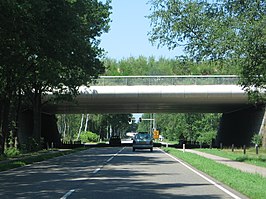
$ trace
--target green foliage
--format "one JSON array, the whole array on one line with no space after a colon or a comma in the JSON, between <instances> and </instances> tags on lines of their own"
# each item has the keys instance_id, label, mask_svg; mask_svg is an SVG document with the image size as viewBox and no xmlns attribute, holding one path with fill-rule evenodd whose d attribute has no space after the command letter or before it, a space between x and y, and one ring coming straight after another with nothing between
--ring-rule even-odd
<instances>
[{"instance_id":1,"label":"green foliage","mask_svg":"<svg viewBox=\"0 0 266 199\"><path fill-rule=\"evenodd\" d=\"M34 116L34 123L33 132L35 140L39 144L40 140L41 120L40 113L42 108L43 98L46 92L53 92L55 97L49 100L59 101L63 99L72 99L78 92L79 86L89 84L93 78L104 72L104 67L100 58L103 54L103 50L99 46L99 38L103 32L107 32L109 28L110 1L103 2L95 0L93 1L84 0L74 1L59 0L55 1L51 0L35 0L15 1L3 0L0 3L0 22L1 26L0 31L0 82L1 86L0 91L0 107L1 115L6 116L0 119L0 127L3 121L4 126L9 126L9 118L15 119L15 114L10 112L18 110L17 104L23 104L33 110ZM10 129L6 128L1 136L5 138L0 140L4 140ZM3 152L4 143L0 143L0 153ZM23 96L17 94L23 92ZM5 106L5 110L1 108Z\"/></svg>"},{"instance_id":2,"label":"green foliage","mask_svg":"<svg viewBox=\"0 0 266 199\"><path fill-rule=\"evenodd\" d=\"M82 132L80 136L80 140L85 143L88 142L98 142L100 137L100 136L95 133L88 131L86 132Z\"/></svg>"},{"instance_id":3,"label":"green foliage","mask_svg":"<svg viewBox=\"0 0 266 199\"><path fill-rule=\"evenodd\" d=\"M257 155L255 150L254 148L250 148L246 149L246 154L243 153L243 149L235 149L233 153L231 149L221 149L223 150L217 149L208 149L204 148L206 149L197 149L200 151L218 156L227 158L235 161L244 162L266 168L266 150L261 149L260 151L260 155Z\"/></svg>"},{"instance_id":4,"label":"green foliage","mask_svg":"<svg viewBox=\"0 0 266 199\"><path fill-rule=\"evenodd\" d=\"M220 114L205 114L201 113L193 114L189 113L185 114L156 114L156 121L157 127L165 138L171 141L177 141L181 140L186 141L192 143L198 142L208 144L210 145L212 140L216 137L216 132L218 128L220 118Z\"/></svg>"},{"instance_id":5,"label":"green foliage","mask_svg":"<svg viewBox=\"0 0 266 199\"><path fill-rule=\"evenodd\" d=\"M266 72L265 68L266 58L266 49L265 45L266 41L266 19L265 15L266 11L266 5L264 0L235 0L229 1L225 0L209 1L201 1L197 0L183 1L149 0L152 12L148 17L152 25L152 29L149 34L151 42L160 46L166 46L170 49L174 49L180 46L185 46L185 50L189 57L198 62L217 61L225 67L233 66L240 72L241 84L250 95L251 98L258 103L266 99L265 93L259 91L265 91L266 79Z\"/></svg>"},{"instance_id":6,"label":"green foliage","mask_svg":"<svg viewBox=\"0 0 266 199\"><path fill-rule=\"evenodd\" d=\"M36 141L36 139L32 137L30 137L28 138L26 143L21 145L21 148L22 152L26 153L27 152L33 152L38 151L42 149L44 145L44 142L42 138L41 141L41 142Z\"/></svg>"},{"instance_id":7,"label":"green foliage","mask_svg":"<svg viewBox=\"0 0 266 199\"><path fill-rule=\"evenodd\" d=\"M8 157L15 157L19 155L20 154L21 154L20 150L14 147L9 147L11 148L6 148L4 154Z\"/></svg>"},{"instance_id":8,"label":"green foliage","mask_svg":"<svg viewBox=\"0 0 266 199\"><path fill-rule=\"evenodd\" d=\"M108 137L107 132L108 134L108 129L110 132L110 127L112 128L112 132L119 133L123 136L123 132L124 133L128 130L130 126L128 123L128 117L132 117L131 114L89 114L88 117L87 125L87 129L85 129L86 124L86 120L84 119L83 121L81 130L83 131L87 131L96 132L96 134L100 136L101 139L104 139ZM57 123L58 125L59 132L64 141L68 141L76 139L76 137L79 131L81 120L81 114L70 114L68 115L57 115L58 121Z\"/></svg>"},{"instance_id":9,"label":"green foliage","mask_svg":"<svg viewBox=\"0 0 266 199\"><path fill-rule=\"evenodd\" d=\"M237 74L236 68L231 65L226 66L223 62L219 61L214 61L196 62L191 59L186 58L172 59L161 58L157 60L153 57L146 58L146 57L141 56L136 58L132 57L124 59L117 61L113 59L105 59L104 61L106 69L106 75L115 76L141 75L204 75L227 74Z\"/></svg>"},{"instance_id":10,"label":"green foliage","mask_svg":"<svg viewBox=\"0 0 266 199\"><path fill-rule=\"evenodd\" d=\"M258 134L254 134L252 138L251 143L255 145L260 146L262 145L262 139L263 139L262 135Z\"/></svg>"},{"instance_id":11,"label":"green foliage","mask_svg":"<svg viewBox=\"0 0 266 199\"><path fill-rule=\"evenodd\" d=\"M188 153L184 153L176 149L170 148L165 148L165 152L166 151L186 162L196 168L213 177L219 181L224 183L243 194L250 198L257 199L261 199L265 198L266 190L265 188L266 178L256 174L252 174L241 171L216 162L212 160L202 157L196 154Z\"/></svg>"},{"instance_id":12,"label":"green foliage","mask_svg":"<svg viewBox=\"0 0 266 199\"><path fill-rule=\"evenodd\" d=\"M215 139L217 134L217 132L211 131L209 132L202 132L200 135L197 139L198 142L202 144L205 143L209 145L211 148L213 139Z\"/></svg>"}]
</instances>

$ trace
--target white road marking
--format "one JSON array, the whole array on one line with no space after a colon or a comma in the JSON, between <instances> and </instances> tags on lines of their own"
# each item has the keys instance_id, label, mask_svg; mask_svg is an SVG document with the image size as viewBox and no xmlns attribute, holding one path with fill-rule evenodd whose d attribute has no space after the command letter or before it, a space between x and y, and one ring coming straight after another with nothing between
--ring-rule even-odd
<instances>
[{"instance_id":1,"label":"white road marking","mask_svg":"<svg viewBox=\"0 0 266 199\"><path fill-rule=\"evenodd\" d=\"M124 147L120 150L106 161L107 164L109 162L120 153L126 148Z\"/></svg>"},{"instance_id":2,"label":"white road marking","mask_svg":"<svg viewBox=\"0 0 266 199\"><path fill-rule=\"evenodd\" d=\"M94 170L93 173L94 174L100 171L101 169L102 168L98 168Z\"/></svg>"},{"instance_id":3,"label":"white road marking","mask_svg":"<svg viewBox=\"0 0 266 199\"><path fill-rule=\"evenodd\" d=\"M160 150L167 155L187 168L201 177L215 186L219 189L226 193L235 199L242 199L236 195L223 187L207 177L203 175L191 167L184 163L180 161L180 160L173 156L167 153L161 149L158 150Z\"/></svg>"},{"instance_id":4,"label":"white road marking","mask_svg":"<svg viewBox=\"0 0 266 199\"><path fill-rule=\"evenodd\" d=\"M114 157L114 156L110 157L106 162L107 163L111 161Z\"/></svg>"},{"instance_id":5,"label":"white road marking","mask_svg":"<svg viewBox=\"0 0 266 199\"><path fill-rule=\"evenodd\" d=\"M62 197L59 199L65 199L71 195L75 190L73 189L69 191Z\"/></svg>"},{"instance_id":6,"label":"white road marking","mask_svg":"<svg viewBox=\"0 0 266 199\"><path fill-rule=\"evenodd\" d=\"M73 189L69 191L62 197L59 199L67 199L67 197L68 197L76 190L74 189ZM125 147L120 150L106 161L106 163L110 162L111 160L121 152L123 151ZM104 165L103 166L96 169L91 173L95 174L98 173Z\"/></svg>"}]
</instances>

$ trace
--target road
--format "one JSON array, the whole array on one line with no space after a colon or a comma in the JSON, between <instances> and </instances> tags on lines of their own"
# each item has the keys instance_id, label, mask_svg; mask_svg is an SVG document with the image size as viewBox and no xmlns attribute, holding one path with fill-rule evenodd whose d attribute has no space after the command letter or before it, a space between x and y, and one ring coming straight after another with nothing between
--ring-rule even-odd
<instances>
[{"instance_id":1,"label":"road","mask_svg":"<svg viewBox=\"0 0 266 199\"><path fill-rule=\"evenodd\" d=\"M229 198L246 198L237 193L218 184L163 152L156 147L153 152L146 150L140 150L132 153L132 148L128 147L110 147L106 148L92 148L88 150L24 167L10 171L0 172L0 199L11 198L28 198L83 199L118 199L122 198L131 199L165 199L176 198L193 199L206 198L210 199Z\"/></svg>"}]
</instances>

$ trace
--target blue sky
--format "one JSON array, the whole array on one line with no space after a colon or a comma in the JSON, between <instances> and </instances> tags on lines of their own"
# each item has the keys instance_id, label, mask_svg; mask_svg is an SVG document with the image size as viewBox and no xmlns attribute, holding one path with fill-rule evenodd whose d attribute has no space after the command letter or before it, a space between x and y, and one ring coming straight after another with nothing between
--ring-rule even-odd
<instances>
[{"instance_id":1,"label":"blue sky","mask_svg":"<svg viewBox=\"0 0 266 199\"><path fill-rule=\"evenodd\" d=\"M178 55L183 51L179 50L175 50L169 51L166 47L157 49L157 46L153 46L148 40L147 34L151 30L150 23L149 19L145 18L150 12L150 7L147 3L148 0L112 0L112 13L111 17L112 21L110 24L111 28L109 32L101 36L101 47L105 49L107 53L106 57L115 59L119 60L130 57L130 56L137 57L142 55L146 57L153 56L156 58L164 57L167 58L173 58Z\"/></svg>"}]
</instances>

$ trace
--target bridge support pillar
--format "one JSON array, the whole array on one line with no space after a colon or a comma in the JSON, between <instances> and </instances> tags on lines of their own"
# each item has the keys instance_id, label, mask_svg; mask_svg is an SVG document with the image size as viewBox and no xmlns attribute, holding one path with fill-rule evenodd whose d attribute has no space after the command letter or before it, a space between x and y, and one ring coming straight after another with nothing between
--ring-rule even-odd
<instances>
[{"instance_id":1,"label":"bridge support pillar","mask_svg":"<svg viewBox=\"0 0 266 199\"><path fill-rule=\"evenodd\" d=\"M41 135L44 141L44 146L45 148L47 143L48 143L50 147L52 142L56 147L60 142L60 135L57 126L57 121L55 115L42 113L41 118L42 116L41 125ZM19 144L22 145L27 145L30 137L33 137L33 116L32 111L28 110L29 111L24 111L20 116L19 123L20 125L18 131L18 136Z\"/></svg>"},{"instance_id":2,"label":"bridge support pillar","mask_svg":"<svg viewBox=\"0 0 266 199\"><path fill-rule=\"evenodd\" d=\"M251 141L254 134L259 134L263 135L263 146L266 147L266 139L265 116L266 118L265 110L265 106L260 106L258 107L252 107L245 109L229 113L223 113L220 123L220 125L217 136L217 147L221 142L225 146L232 146L233 143L237 147L242 147L243 145L250 146L252 145Z\"/></svg>"},{"instance_id":3,"label":"bridge support pillar","mask_svg":"<svg viewBox=\"0 0 266 199\"><path fill-rule=\"evenodd\" d=\"M266 105L264 108L264 115L261 126L260 131L260 133L263 137L262 145L265 149L266 147Z\"/></svg>"}]
</instances>

